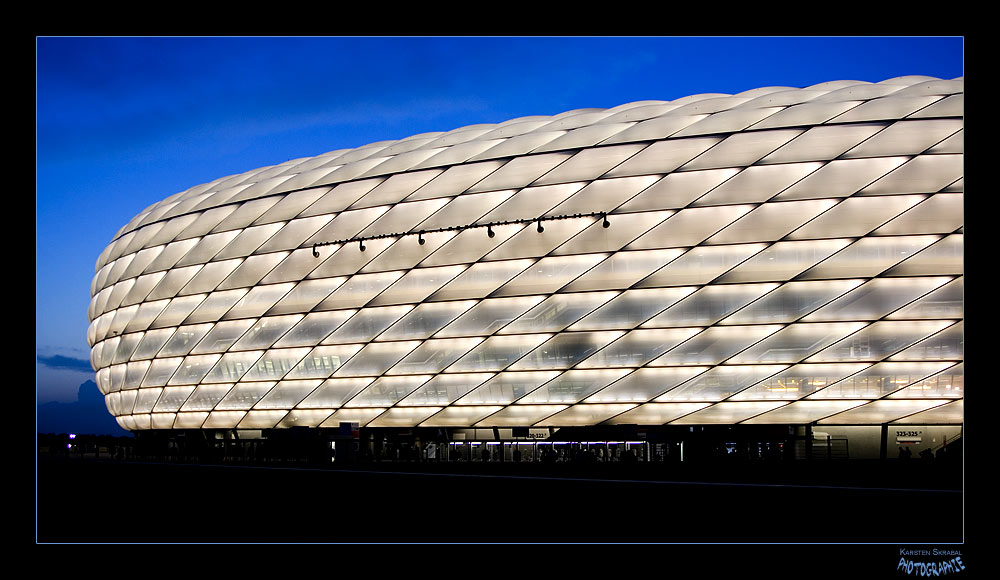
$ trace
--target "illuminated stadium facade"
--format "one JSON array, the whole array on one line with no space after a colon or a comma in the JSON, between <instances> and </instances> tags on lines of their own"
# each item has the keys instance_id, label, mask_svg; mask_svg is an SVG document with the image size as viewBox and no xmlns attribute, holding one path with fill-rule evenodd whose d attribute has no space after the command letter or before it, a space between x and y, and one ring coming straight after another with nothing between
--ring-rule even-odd
<instances>
[{"instance_id":1,"label":"illuminated stadium facade","mask_svg":"<svg viewBox=\"0 0 1000 580\"><path fill-rule=\"evenodd\" d=\"M123 428L139 433L195 432L216 437L274 437L298 428L378 439L403 435L445 442L556 441L561 433L600 441L678 441L699 432L740 429L850 440L850 456L893 456L901 444L935 448L961 434L963 389L963 81L913 76L878 82L836 81L804 88L766 87L734 95L708 94L470 126L300 159L199 185L150 206L121 228L98 259L89 310L91 361L108 408Z\"/></svg>"}]
</instances>

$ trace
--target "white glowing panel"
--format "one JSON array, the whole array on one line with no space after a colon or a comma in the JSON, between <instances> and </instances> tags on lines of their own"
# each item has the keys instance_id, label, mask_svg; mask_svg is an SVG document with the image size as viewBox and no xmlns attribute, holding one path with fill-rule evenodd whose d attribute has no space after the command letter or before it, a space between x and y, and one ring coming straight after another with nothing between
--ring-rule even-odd
<instances>
[{"instance_id":1,"label":"white glowing panel","mask_svg":"<svg viewBox=\"0 0 1000 580\"><path fill-rule=\"evenodd\" d=\"M606 421L610 424L627 424L660 425L665 424L709 406L711 403L705 402L703 403L648 403L634 408L612 418Z\"/></svg>"},{"instance_id":2,"label":"white glowing panel","mask_svg":"<svg viewBox=\"0 0 1000 580\"><path fill-rule=\"evenodd\" d=\"M798 401L744 421L745 424L809 424L859 405L863 404L863 401L853 400L845 401Z\"/></svg>"},{"instance_id":3,"label":"white glowing panel","mask_svg":"<svg viewBox=\"0 0 1000 580\"><path fill-rule=\"evenodd\" d=\"M784 370L786 367L779 365L724 365L715 367L654 399L658 402L677 401L720 401L733 395L765 378Z\"/></svg>"},{"instance_id":4,"label":"white glowing panel","mask_svg":"<svg viewBox=\"0 0 1000 580\"><path fill-rule=\"evenodd\" d=\"M324 421L333 411L329 409L315 410L292 409L278 424L278 428L303 427L316 427Z\"/></svg>"},{"instance_id":5,"label":"white glowing panel","mask_svg":"<svg viewBox=\"0 0 1000 580\"><path fill-rule=\"evenodd\" d=\"M340 423L345 422L358 423L360 427L364 427L376 417L383 413L387 409L381 408L360 408L356 409L344 409L336 411L321 424L320 427L326 427L339 428Z\"/></svg>"},{"instance_id":6,"label":"white glowing panel","mask_svg":"<svg viewBox=\"0 0 1000 580\"><path fill-rule=\"evenodd\" d=\"M536 426L581 426L598 424L635 407L635 404L580 404L571 407L537 423Z\"/></svg>"},{"instance_id":7,"label":"white glowing panel","mask_svg":"<svg viewBox=\"0 0 1000 580\"><path fill-rule=\"evenodd\" d=\"M809 396L810 400L843 398L854 399L876 399L903 389L922 384L923 379L952 365L953 363L943 362L882 362L868 367L862 371L822 389Z\"/></svg>"},{"instance_id":8,"label":"white glowing panel","mask_svg":"<svg viewBox=\"0 0 1000 580\"><path fill-rule=\"evenodd\" d=\"M478 422L476 426L514 426L531 425L565 409L567 405L519 405L506 407Z\"/></svg>"},{"instance_id":9,"label":"white glowing panel","mask_svg":"<svg viewBox=\"0 0 1000 580\"><path fill-rule=\"evenodd\" d=\"M936 374L918 381L910 383L903 388L893 393L889 398L911 399L916 398L962 398L964 391L964 365L960 363Z\"/></svg>"},{"instance_id":10,"label":"white glowing panel","mask_svg":"<svg viewBox=\"0 0 1000 580\"><path fill-rule=\"evenodd\" d=\"M787 404L783 402L722 402L678 419L671 423L676 424L730 424L742 422Z\"/></svg>"},{"instance_id":11,"label":"white glowing panel","mask_svg":"<svg viewBox=\"0 0 1000 580\"><path fill-rule=\"evenodd\" d=\"M904 420L908 417L951 402L947 400L880 400L867 403L829 417L818 422L820 424L880 424Z\"/></svg>"},{"instance_id":12,"label":"white glowing panel","mask_svg":"<svg viewBox=\"0 0 1000 580\"><path fill-rule=\"evenodd\" d=\"M616 369L614 370L571 370L566 372L520 399L516 400L518 404L563 403L577 403L592 393L627 374L629 370Z\"/></svg>"},{"instance_id":13,"label":"white glowing panel","mask_svg":"<svg viewBox=\"0 0 1000 580\"><path fill-rule=\"evenodd\" d=\"M661 368L648 367L638 369L596 393L586 398L585 402L591 403L606 402L645 402L687 380L708 370L711 367L667 367Z\"/></svg>"},{"instance_id":14,"label":"white glowing panel","mask_svg":"<svg viewBox=\"0 0 1000 580\"><path fill-rule=\"evenodd\" d=\"M521 398L541 385L560 375L559 371L536 371L534 372L508 372L499 374L457 401L458 405L475 404L508 404Z\"/></svg>"},{"instance_id":15,"label":"white glowing panel","mask_svg":"<svg viewBox=\"0 0 1000 580\"><path fill-rule=\"evenodd\" d=\"M929 408L931 409L896 419L895 423L902 424L961 424L964 420L964 401L960 400Z\"/></svg>"},{"instance_id":16,"label":"white glowing panel","mask_svg":"<svg viewBox=\"0 0 1000 580\"><path fill-rule=\"evenodd\" d=\"M452 403L487 380L493 377L493 373L466 373L464 374L440 374L422 385L398 403L402 406L438 406Z\"/></svg>"},{"instance_id":17,"label":"white glowing panel","mask_svg":"<svg viewBox=\"0 0 1000 580\"><path fill-rule=\"evenodd\" d=\"M474 424L480 420L501 410L503 406L453 406L442 409L432 416L423 421L419 426L426 427L464 427ZM434 409L439 410L436 406Z\"/></svg>"},{"instance_id":18,"label":"white glowing panel","mask_svg":"<svg viewBox=\"0 0 1000 580\"><path fill-rule=\"evenodd\" d=\"M398 407L389 409L366 426L375 427L414 427L416 426L441 409L438 407L420 407L404 408Z\"/></svg>"},{"instance_id":19,"label":"white glowing panel","mask_svg":"<svg viewBox=\"0 0 1000 580\"><path fill-rule=\"evenodd\" d=\"M799 399L822 389L845 378L856 374L871 366L871 363L848 363L844 364L801 364L790 367L734 395L730 400L750 400Z\"/></svg>"}]
</instances>

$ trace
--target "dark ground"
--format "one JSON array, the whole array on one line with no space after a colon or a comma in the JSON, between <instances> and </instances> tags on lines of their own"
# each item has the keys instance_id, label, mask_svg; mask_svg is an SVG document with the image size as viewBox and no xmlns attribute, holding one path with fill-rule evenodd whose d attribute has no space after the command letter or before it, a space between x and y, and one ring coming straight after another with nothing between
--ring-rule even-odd
<instances>
[{"instance_id":1,"label":"dark ground","mask_svg":"<svg viewBox=\"0 0 1000 580\"><path fill-rule=\"evenodd\" d=\"M914 462L904 468L897 463L832 462L819 465L722 465L680 468L648 465L631 467L521 464L370 464L348 470L239 466L220 466L69 459L39 456L37 466L36 543L459 543L892 544L879 548L899 559L897 545L963 544L965 535L964 498L960 472Z\"/></svg>"}]
</instances>

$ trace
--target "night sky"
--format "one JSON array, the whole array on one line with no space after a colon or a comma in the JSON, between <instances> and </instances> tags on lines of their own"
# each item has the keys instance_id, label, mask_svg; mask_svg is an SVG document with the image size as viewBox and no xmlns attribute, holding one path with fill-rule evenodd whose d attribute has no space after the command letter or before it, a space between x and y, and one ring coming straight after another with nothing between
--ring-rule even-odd
<instances>
[{"instance_id":1,"label":"night sky","mask_svg":"<svg viewBox=\"0 0 1000 580\"><path fill-rule=\"evenodd\" d=\"M734 93L765 86L803 87L832 80L880 81L910 74L950 79L965 75L962 37L698 37L464 38L416 37L243 38L163 37L36 37L36 393L38 430L124 433L106 411L89 362L87 309L96 260L118 229L146 207L173 194L217 178L344 148L530 115L551 115L579 108L607 108L639 100L671 100L700 93Z\"/></svg>"}]
</instances>

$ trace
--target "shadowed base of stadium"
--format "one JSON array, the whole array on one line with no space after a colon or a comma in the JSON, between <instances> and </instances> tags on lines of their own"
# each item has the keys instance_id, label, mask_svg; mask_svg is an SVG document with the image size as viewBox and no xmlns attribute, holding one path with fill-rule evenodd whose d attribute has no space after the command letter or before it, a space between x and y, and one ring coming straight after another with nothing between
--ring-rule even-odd
<instances>
[{"instance_id":1,"label":"shadowed base of stadium","mask_svg":"<svg viewBox=\"0 0 1000 580\"><path fill-rule=\"evenodd\" d=\"M279 466L217 465L124 461L38 456L36 541L44 543L715 543L937 543L962 541L964 520L961 464L850 461L836 464L644 466L621 467L521 464L369 464L339 469Z\"/></svg>"}]
</instances>

